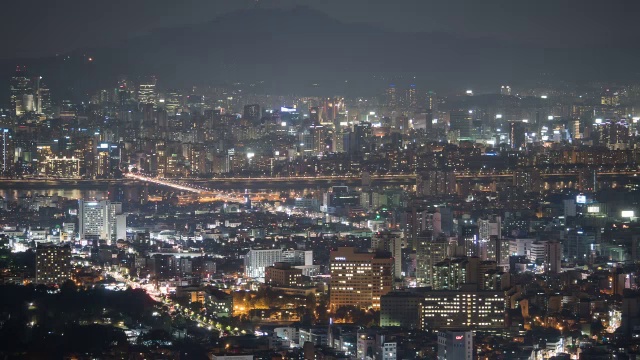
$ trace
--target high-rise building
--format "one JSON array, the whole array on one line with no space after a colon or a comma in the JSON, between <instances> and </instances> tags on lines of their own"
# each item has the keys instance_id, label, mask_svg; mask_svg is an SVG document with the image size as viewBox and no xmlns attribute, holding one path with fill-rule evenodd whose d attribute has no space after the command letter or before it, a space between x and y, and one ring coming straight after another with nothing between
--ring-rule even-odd
<instances>
[{"instance_id":1,"label":"high-rise building","mask_svg":"<svg viewBox=\"0 0 640 360\"><path fill-rule=\"evenodd\" d=\"M402 244L404 241L404 234L400 231L392 231L386 230L384 231L379 231L373 234L372 239L372 244L371 246L374 251L379 251L391 253L393 260L394 267L393 272L395 279L402 279Z\"/></svg>"},{"instance_id":2,"label":"high-rise building","mask_svg":"<svg viewBox=\"0 0 640 360\"><path fill-rule=\"evenodd\" d=\"M471 331L443 331L438 333L438 351L437 360L472 360L474 352L473 343L473 335Z\"/></svg>"},{"instance_id":3,"label":"high-rise building","mask_svg":"<svg viewBox=\"0 0 640 360\"><path fill-rule=\"evenodd\" d=\"M108 244L116 240L126 238L126 215L122 213L122 203L113 203L108 200L92 201L78 200L79 210L78 214L79 224L79 232L81 240L106 240Z\"/></svg>"},{"instance_id":4,"label":"high-rise building","mask_svg":"<svg viewBox=\"0 0 640 360\"><path fill-rule=\"evenodd\" d=\"M411 84L409 88L407 90L406 101L406 105L411 109L415 109L418 107L418 103L416 85L412 84Z\"/></svg>"},{"instance_id":5,"label":"high-rise building","mask_svg":"<svg viewBox=\"0 0 640 360\"><path fill-rule=\"evenodd\" d=\"M10 129L4 128L5 129L0 128L0 173L4 174L8 174L13 171L14 157L14 140Z\"/></svg>"},{"instance_id":6,"label":"high-rise building","mask_svg":"<svg viewBox=\"0 0 640 360\"><path fill-rule=\"evenodd\" d=\"M365 309L369 308L380 309L380 297L392 290L393 272L393 259L389 256L384 254L364 253L357 253L353 247L341 247L330 252L330 270L331 274L330 289L330 307L334 310L344 306L354 306Z\"/></svg>"},{"instance_id":7,"label":"high-rise building","mask_svg":"<svg viewBox=\"0 0 640 360\"><path fill-rule=\"evenodd\" d=\"M265 269L268 267L273 265L278 262L282 262L282 249L250 249L248 253L244 257L244 268L246 277L262 280L265 278Z\"/></svg>"},{"instance_id":8,"label":"high-rise building","mask_svg":"<svg viewBox=\"0 0 640 360\"><path fill-rule=\"evenodd\" d=\"M510 129L509 136L510 144L513 149L518 149L526 147L526 123L523 121L514 121L510 123Z\"/></svg>"},{"instance_id":9,"label":"high-rise building","mask_svg":"<svg viewBox=\"0 0 640 360\"><path fill-rule=\"evenodd\" d=\"M473 123L472 112L463 110L450 111L450 132L458 132L458 139L471 139L472 135Z\"/></svg>"},{"instance_id":10,"label":"high-rise building","mask_svg":"<svg viewBox=\"0 0 640 360\"><path fill-rule=\"evenodd\" d=\"M386 106L390 108L395 108L398 104L398 102L396 90L396 86L394 84L390 84L386 91Z\"/></svg>"},{"instance_id":11,"label":"high-rise building","mask_svg":"<svg viewBox=\"0 0 640 360\"><path fill-rule=\"evenodd\" d=\"M12 114L15 116L19 116L23 115L25 111L24 96L29 95L33 96L33 88L32 79L28 75L26 67L22 66L18 66L10 82L10 99Z\"/></svg>"},{"instance_id":12,"label":"high-rise building","mask_svg":"<svg viewBox=\"0 0 640 360\"><path fill-rule=\"evenodd\" d=\"M561 272L562 246L559 242L555 241L544 242L545 248L545 252L546 260L545 258L546 271L551 274L557 274Z\"/></svg>"},{"instance_id":13,"label":"high-rise building","mask_svg":"<svg viewBox=\"0 0 640 360\"><path fill-rule=\"evenodd\" d=\"M70 279L71 277L71 250L69 245L59 246L49 243L40 243L36 249L36 283L48 285L61 284Z\"/></svg>"},{"instance_id":14,"label":"high-rise building","mask_svg":"<svg viewBox=\"0 0 640 360\"><path fill-rule=\"evenodd\" d=\"M144 82L140 83L138 90L138 102L141 104L156 104L157 102L156 84L157 80L156 78L152 76Z\"/></svg>"},{"instance_id":15,"label":"high-rise building","mask_svg":"<svg viewBox=\"0 0 640 360\"><path fill-rule=\"evenodd\" d=\"M480 244L478 230L479 230L477 225L469 224L464 224L460 226L459 236L458 238L459 246L463 247L465 252L465 256L471 257L480 255Z\"/></svg>"},{"instance_id":16,"label":"high-rise building","mask_svg":"<svg viewBox=\"0 0 640 360\"><path fill-rule=\"evenodd\" d=\"M416 260L416 276L418 286L433 286L434 278L434 266L443 261L448 257L448 252L449 244L444 237L439 236L434 239L430 232L426 234L423 234L417 238Z\"/></svg>"},{"instance_id":17,"label":"high-rise building","mask_svg":"<svg viewBox=\"0 0 640 360\"><path fill-rule=\"evenodd\" d=\"M500 94L503 95L511 95L511 87L508 85L503 85L502 87L501 85Z\"/></svg>"}]
</instances>

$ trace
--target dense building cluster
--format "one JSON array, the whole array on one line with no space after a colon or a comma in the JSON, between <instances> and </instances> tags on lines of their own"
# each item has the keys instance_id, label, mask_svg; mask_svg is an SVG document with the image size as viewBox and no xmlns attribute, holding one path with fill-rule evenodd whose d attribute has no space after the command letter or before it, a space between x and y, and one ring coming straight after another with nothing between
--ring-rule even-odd
<instances>
[{"instance_id":1,"label":"dense building cluster","mask_svg":"<svg viewBox=\"0 0 640 360\"><path fill-rule=\"evenodd\" d=\"M637 177L640 154L638 131L640 87L588 85L558 88L547 84L521 89L505 85L486 95L469 90L440 95L411 84L392 84L371 98L282 96L253 93L242 84L181 90L162 87L161 79L121 77L112 88L99 90L84 101L52 101L45 83L20 66L11 80L10 107L0 116L0 223L2 286L16 298L55 303L57 298L133 297L140 313L132 315L122 303L104 304L102 312L67 308L75 326L101 325L123 338L101 346L114 354L147 357L198 352L213 359L419 359L462 359L633 358L639 352L640 296L638 289L640 182ZM22 309L20 324L11 323L9 308L0 310L0 329L38 330L37 342L70 332L35 305Z\"/></svg>"}]
</instances>

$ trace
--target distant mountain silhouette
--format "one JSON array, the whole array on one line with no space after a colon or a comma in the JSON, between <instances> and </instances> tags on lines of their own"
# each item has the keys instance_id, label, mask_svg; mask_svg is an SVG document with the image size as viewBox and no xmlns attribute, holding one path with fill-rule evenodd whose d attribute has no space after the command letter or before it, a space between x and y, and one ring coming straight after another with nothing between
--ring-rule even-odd
<instances>
[{"instance_id":1,"label":"distant mountain silhouette","mask_svg":"<svg viewBox=\"0 0 640 360\"><path fill-rule=\"evenodd\" d=\"M117 74L126 74L133 78L156 74L162 87L176 87L233 82L249 82L264 81L264 90L280 93L354 94L361 93L369 94L398 79L416 83L424 89L454 89L481 84L490 89L502 84L534 79L542 72L561 74L568 79L579 79L586 76L603 79L624 79L628 71L636 71L627 49L590 49L586 48L546 49L485 38L462 38L443 33L407 33L393 32L365 24L348 24L340 22L321 12L304 7L297 7L289 10L253 9L233 12L206 23L193 26L161 29L103 48L78 50L66 55L47 59L4 61L0 63L4 77L8 78L16 64L25 64L43 75L57 98L77 98L99 88L115 86ZM95 58L93 62L86 61L88 56ZM0 95L8 99L3 88Z\"/></svg>"}]
</instances>

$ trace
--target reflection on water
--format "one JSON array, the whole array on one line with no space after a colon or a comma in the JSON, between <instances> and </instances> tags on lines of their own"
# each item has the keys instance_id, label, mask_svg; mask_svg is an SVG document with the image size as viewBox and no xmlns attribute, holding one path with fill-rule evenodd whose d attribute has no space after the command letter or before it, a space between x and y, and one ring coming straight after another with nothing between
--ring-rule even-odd
<instances>
[{"instance_id":1,"label":"reflection on water","mask_svg":"<svg viewBox=\"0 0 640 360\"><path fill-rule=\"evenodd\" d=\"M55 195L70 199L84 199L103 198L107 198L108 194L108 190L104 189L69 189L51 188L49 189L0 189L0 196L6 200L11 201L15 201L22 196L32 196L37 194L42 195L49 195L53 196Z\"/></svg>"}]
</instances>

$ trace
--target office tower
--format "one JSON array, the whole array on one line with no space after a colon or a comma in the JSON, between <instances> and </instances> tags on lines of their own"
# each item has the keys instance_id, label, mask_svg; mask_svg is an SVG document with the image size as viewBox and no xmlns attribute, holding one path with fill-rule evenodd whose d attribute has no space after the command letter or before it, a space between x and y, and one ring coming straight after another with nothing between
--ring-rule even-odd
<instances>
[{"instance_id":1,"label":"office tower","mask_svg":"<svg viewBox=\"0 0 640 360\"><path fill-rule=\"evenodd\" d=\"M474 352L473 345L473 335L471 331L443 331L438 333L438 351L437 360L472 360Z\"/></svg>"},{"instance_id":2,"label":"office tower","mask_svg":"<svg viewBox=\"0 0 640 360\"><path fill-rule=\"evenodd\" d=\"M418 103L416 85L412 84L411 84L409 88L407 90L406 101L406 105L411 109L415 109L418 107Z\"/></svg>"},{"instance_id":3,"label":"office tower","mask_svg":"<svg viewBox=\"0 0 640 360\"><path fill-rule=\"evenodd\" d=\"M464 248L465 256L471 257L480 255L480 251L479 230L477 225L468 224L464 224L460 226L460 230L458 240L458 245Z\"/></svg>"},{"instance_id":4,"label":"office tower","mask_svg":"<svg viewBox=\"0 0 640 360\"><path fill-rule=\"evenodd\" d=\"M36 98L36 112L39 114L43 114L51 117L53 111L52 106L50 90L42 81L42 77L37 77Z\"/></svg>"},{"instance_id":5,"label":"office tower","mask_svg":"<svg viewBox=\"0 0 640 360\"><path fill-rule=\"evenodd\" d=\"M352 247L341 247L330 252L330 270L331 274L330 287L330 306L333 311L344 306L354 306L365 309L369 308L380 309L380 297L391 291L393 278L393 259L385 254L359 253Z\"/></svg>"},{"instance_id":6,"label":"office tower","mask_svg":"<svg viewBox=\"0 0 640 360\"><path fill-rule=\"evenodd\" d=\"M458 132L458 139L462 139L467 140L472 138L472 112L463 110L450 111L450 123L449 132Z\"/></svg>"},{"instance_id":7,"label":"office tower","mask_svg":"<svg viewBox=\"0 0 640 360\"><path fill-rule=\"evenodd\" d=\"M390 84L386 91L386 106L390 108L395 108L398 104L397 97L396 88L394 84Z\"/></svg>"},{"instance_id":8,"label":"office tower","mask_svg":"<svg viewBox=\"0 0 640 360\"><path fill-rule=\"evenodd\" d=\"M261 109L260 105L256 104L253 104L249 105L245 105L244 107L243 114L243 118L249 120L253 122L258 122L262 117Z\"/></svg>"},{"instance_id":9,"label":"office tower","mask_svg":"<svg viewBox=\"0 0 640 360\"><path fill-rule=\"evenodd\" d=\"M551 274L557 274L561 272L562 247L560 243L556 241L550 241L544 243L545 247L545 259L546 271Z\"/></svg>"},{"instance_id":10,"label":"office tower","mask_svg":"<svg viewBox=\"0 0 640 360\"><path fill-rule=\"evenodd\" d=\"M78 216L79 222L79 232L81 240L106 240L109 245L116 240L121 239L126 239L126 215L122 213L122 203L113 203L108 200L92 201L78 200L79 208Z\"/></svg>"},{"instance_id":11,"label":"office tower","mask_svg":"<svg viewBox=\"0 0 640 360\"><path fill-rule=\"evenodd\" d=\"M435 92L431 91L429 91L428 93L427 91L426 104L426 110L430 110L432 114L438 113L437 112L437 96Z\"/></svg>"},{"instance_id":12,"label":"office tower","mask_svg":"<svg viewBox=\"0 0 640 360\"><path fill-rule=\"evenodd\" d=\"M492 252L489 251L491 246L490 242L491 236L501 237L501 231L502 225L500 216L491 215L487 217L478 219L477 223L479 231L478 233L479 237L480 245L480 252L479 256L484 260L495 260L495 250Z\"/></svg>"},{"instance_id":13,"label":"office tower","mask_svg":"<svg viewBox=\"0 0 640 360\"><path fill-rule=\"evenodd\" d=\"M507 85L503 85L502 87L501 85L500 94L503 95L511 95L511 87Z\"/></svg>"},{"instance_id":14,"label":"office tower","mask_svg":"<svg viewBox=\"0 0 640 360\"><path fill-rule=\"evenodd\" d=\"M273 265L278 262L282 262L282 249L250 249L248 253L244 257L244 268L246 277L252 278L264 281L266 268Z\"/></svg>"},{"instance_id":15,"label":"office tower","mask_svg":"<svg viewBox=\"0 0 640 360\"><path fill-rule=\"evenodd\" d=\"M525 134L526 130L526 123L522 121L514 121L510 123L510 129L509 136L510 144L512 149L523 149L526 145L526 138Z\"/></svg>"},{"instance_id":16,"label":"office tower","mask_svg":"<svg viewBox=\"0 0 640 360\"><path fill-rule=\"evenodd\" d=\"M10 130L6 128L2 129L0 127L0 172L3 174L9 174L13 172L14 158L14 142L12 134Z\"/></svg>"},{"instance_id":17,"label":"office tower","mask_svg":"<svg viewBox=\"0 0 640 360\"><path fill-rule=\"evenodd\" d=\"M265 267L265 283L272 286L279 287L294 287L302 285L302 269L292 267L290 263L281 262L277 262L272 266Z\"/></svg>"},{"instance_id":18,"label":"office tower","mask_svg":"<svg viewBox=\"0 0 640 360\"><path fill-rule=\"evenodd\" d=\"M54 285L63 283L71 278L71 249L69 245L59 246L49 243L40 243L36 249L36 278L35 280L37 284Z\"/></svg>"},{"instance_id":19,"label":"office tower","mask_svg":"<svg viewBox=\"0 0 640 360\"><path fill-rule=\"evenodd\" d=\"M430 233L423 234L417 238L416 261L416 278L418 286L433 286L434 280L434 269L435 265L445 260L448 256L449 243L446 238L438 236L434 239Z\"/></svg>"},{"instance_id":20,"label":"office tower","mask_svg":"<svg viewBox=\"0 0 640 360\"><path fill-rule=\"evenodd\" d=\"M168 114L172 116L179 112L182 106L182 96L178 90L173 89L168 91L165 96L165 100L164 107Z\"/></svg>"},{"instance_id":21,"label":"office tower","mask_svg":"<svg viewBox=\"0 0 640 360\"><path fill-rule=\"evenodd\" d=\"M373 251L390 252L393 258L393 273L394 279L402 279L402 244L404 240L404 234L400 231L393 231L385 230L374 233L372 237L372 243L371 247Z\"/></svg>"},{"instance_id":22,"label":"office tower","mask_svg":"<svg viewBox=\"0 0 640 360\"><path fill-rule=\"evenodd\" d=\"M141 104L156 104L157 102L156 83L157 79L153 76L148 79L140 84L138 90L138 102Z\"/></svg>"},{"instance_id":23,"label":"office tower","mask_svg":"<svg viewBox=\"0 0 640 360\"><path fill-rule=\"evenodd\" d=\"M27 73L26 67L22 66L18 66L10 81L10 101L12 114L15 116L19 116L23 115L25 111L25 107L23 103L25 95L33 95L33 84Z\"/></svg>"}]
</instances>

